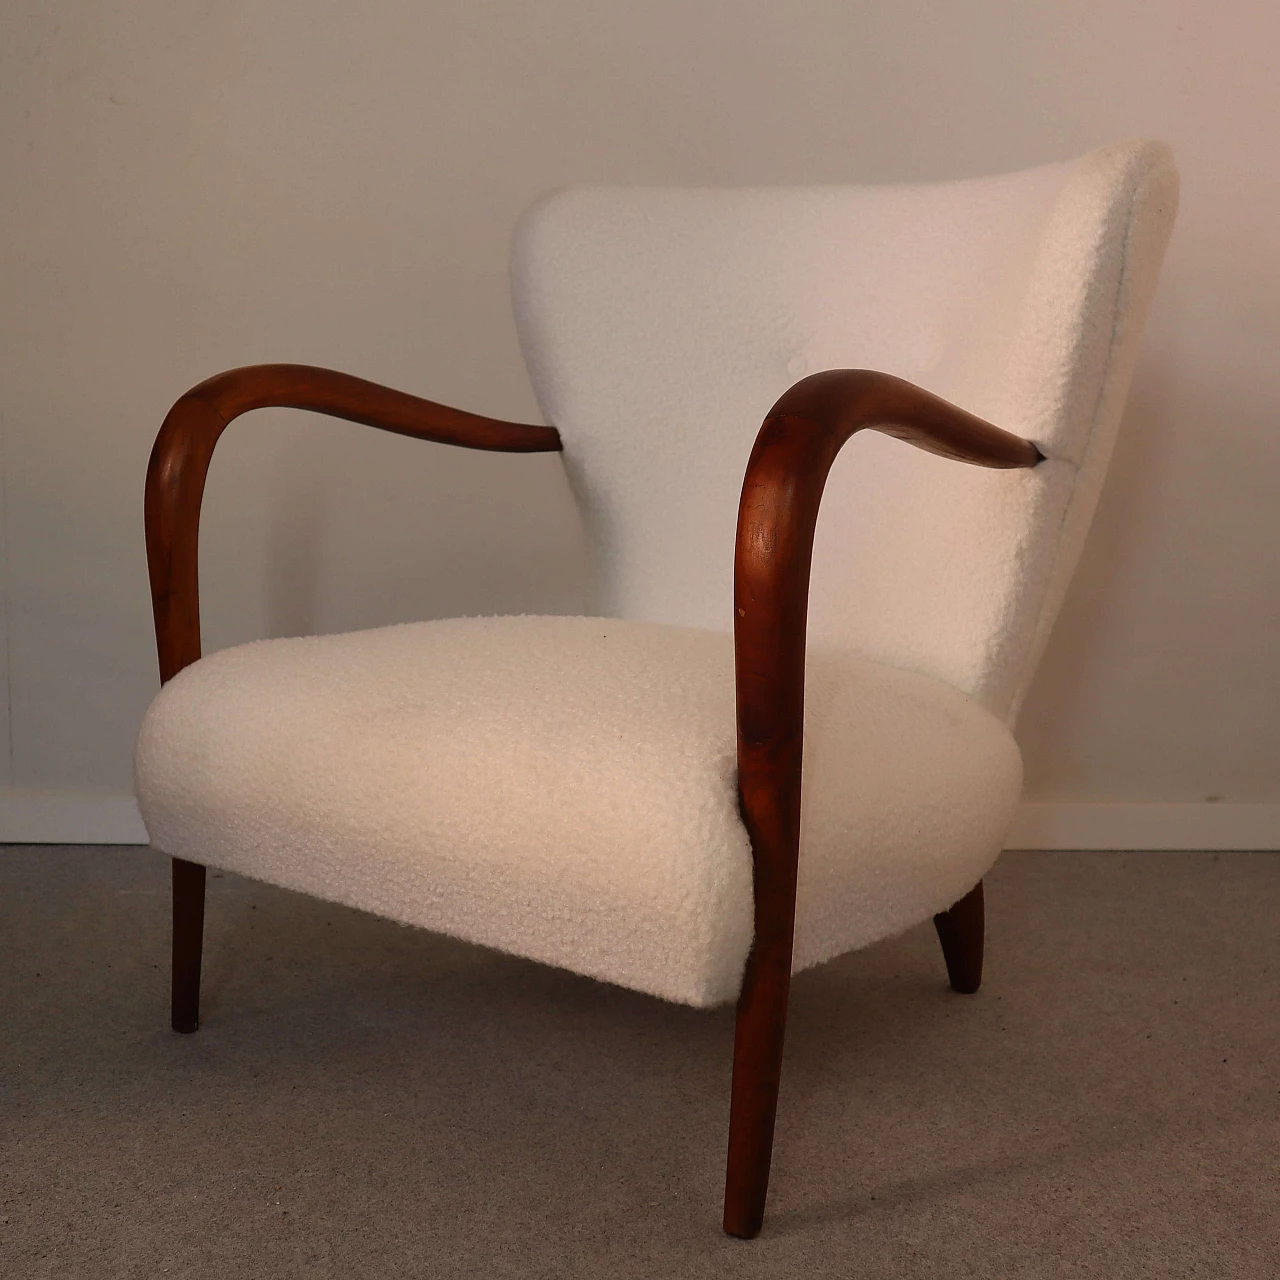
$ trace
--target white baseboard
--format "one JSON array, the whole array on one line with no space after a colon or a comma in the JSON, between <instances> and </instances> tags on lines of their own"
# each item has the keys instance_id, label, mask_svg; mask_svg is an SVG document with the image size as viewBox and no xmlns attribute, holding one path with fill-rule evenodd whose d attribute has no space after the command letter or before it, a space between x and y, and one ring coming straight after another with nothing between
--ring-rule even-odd
<instances>
[{"instance_id":1,"label":"white baseboard","mask_svg":"<svg viewBox=\"0 0 1280 1280\"><path fill-rule=\"evenodd\" d=\"M134 798L129 795L47 790L0 786L0 844L147 844L148 837Z\"/></svg>"},{"instance_id":2,"label":"white baseboard","mask_svg":"<svg viewBox=\"0 0 1280 1280\"><path fill-rule=\"evenodd\" d=\"M1280 804L1177 803L1159 804L1030 802L1022 803L1005 846L1010 849L1055 850L1168 850L1280 850Z\"/></svg>"},{"instance_id":3,"label":"white baseboard","mask_svg":"<svg viewBox=\"0 0 1280 1280\"><path fill-rule=\"evenodd\" d=\"M1005 847L1012 849L1065 850L1280 850L1280 804L1147 804L1030 802L1022 804ZM133 796L51 791L0 787L0 843L113 844L146 844L148 839Z\"/></svg>"}]
</instances>

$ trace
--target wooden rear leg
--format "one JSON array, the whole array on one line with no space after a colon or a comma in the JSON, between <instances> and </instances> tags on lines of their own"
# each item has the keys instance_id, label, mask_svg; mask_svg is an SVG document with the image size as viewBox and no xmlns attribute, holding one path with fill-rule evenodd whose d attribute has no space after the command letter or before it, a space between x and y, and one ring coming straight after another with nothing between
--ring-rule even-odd
<instances>
[{"instance_id":1,"label":"wooden rear leg","mask_svg":"<svg viewBox=\"0 0 1280 1280\"><path fill-rule=\"evenodd\" d=\"M173 924L172 947L171 1025L176 1032L193 1033L198 1026L206 872L205 866L177 858L172 858Z\"/></svg>"},{"instance_id":2,"label":"wooden rear leg","mask_svg":"<svg viewBox=\"0 0 1280 1280\"><path fill-rule=\"evenodd\" d=\"M985 919L983 885L981 879L976 886L948 910L934 916L934 922L942 948L952 990L970 995L979 989L983 971Z\"/></svg>"}]
</instances>

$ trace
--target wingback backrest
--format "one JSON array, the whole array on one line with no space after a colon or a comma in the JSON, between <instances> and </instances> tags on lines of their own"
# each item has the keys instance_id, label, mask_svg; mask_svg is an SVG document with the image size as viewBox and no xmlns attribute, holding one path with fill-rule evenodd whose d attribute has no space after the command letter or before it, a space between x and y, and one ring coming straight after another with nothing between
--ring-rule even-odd
<instances>
[{"instance_id":1,"label":"wingback backrest","mask_svg":"<svg viewBox=\"0 0 1280 1280\"><path fill-rule=\"evenodd\" d=\"M1047 460L1032 471L992 472L941 459L868 431L848 444L830 476L816 536L809 641L937 675L1012 721L1075 564L1101 485L1177 201L1177 176L1167 147L1141 142L1117 144L1074 161L998 177L924 185L722 189L580 188L553 194L528 211L517 230L512 288L525 356L545 419L559 428L594 556L592 613L730 630L736 511L747 457L762 418L781 392L805 374L829 368L870 368L905 377L1038 444Z\"/></svg>"}]
</instances>

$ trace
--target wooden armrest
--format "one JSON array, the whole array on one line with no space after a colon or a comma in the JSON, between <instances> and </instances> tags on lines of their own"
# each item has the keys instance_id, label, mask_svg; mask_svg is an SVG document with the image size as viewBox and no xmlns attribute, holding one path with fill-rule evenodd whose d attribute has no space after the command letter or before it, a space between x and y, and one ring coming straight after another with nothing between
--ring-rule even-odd
<instances>
[{"instance_id":1,"label":"wooden armrest","mask_svg":"<svg viewBox=\"0 0 1280 1280\"><path fill-rule=\"evenodd\" d=\"M200 625L198 583L198 542L199 516L208 467L219 436L232 419L250 410L267 407L288 407L318 412L407 436L476 449L513 452L557 451L562 448L558 432L552 427L512 423L474 415L334 371L303 365L274 364L245 367L222 373L195 386L175 403L161 426L150 457L145 486L145 531L161 683L200 657Z\"/></svg>"},{"instance_id":2,"label":"wooden armrest","mask_svg":"<svg viewBox=\"0 0 1280 1280\"><path fill-rule=\"evenodd\" d=\"M879 430L946 457L993 468L1033 467L1043 458L1034 444L1003 431L905 381L883 373L850 370L815 373L787 390L765 419L748 462L740 504L735 559L735 649L740 810L751 840L754 871L755 932L738 1005L725 1227L732 1234L751 1236L759 1229L759 1219L743 1215L742 1204L763 1206L791 971L800 826L807 609L814 530L827 474L842 445L861 428Z\"/></svg>"},{"instance_id":3,"label":"wooden armrest","mask_svg":"<svg viewBox=\"0 0 1280 1280\"><path fill-rule=\"evenodd\" d=\"M1029 468L1043 459L1036 445L1002 430L897 377L872 371L832 370L805 378L782 395L763 422L748 463L739 508L735 564L735 643L739 778L743 815L754 848L757 901L793 901L798 847L808 593L814 533L826 477L841 447L859 430L872 428L948 458L993 468ZM789 964L791 919L757 919L757 944L762 926L786 936Z\"/></svg>"},{"instance_id":4,"label":"wooden armrest","mask_svg":"<svg viewBox=\"0 0 1280 1280\"><path fill-rule=\"evenodd\" d=\"M737 549L733 570L733 635L737 676L737 772L742 819L750 836L755 878L755 932L737 1009L723 1229L732 1235L755 1236L763 1216L791 976L791 942L795 930L796 874L800 851L800 760L804 737L804 667L814 529L826 476L847 438L865 428L881 431L945 457L986 467L1032 467L1043 460L1037 447L889 374L849 369L828 371L796 383L768 412L748 462L737 519Z\"/></svg>"}]
</instances>

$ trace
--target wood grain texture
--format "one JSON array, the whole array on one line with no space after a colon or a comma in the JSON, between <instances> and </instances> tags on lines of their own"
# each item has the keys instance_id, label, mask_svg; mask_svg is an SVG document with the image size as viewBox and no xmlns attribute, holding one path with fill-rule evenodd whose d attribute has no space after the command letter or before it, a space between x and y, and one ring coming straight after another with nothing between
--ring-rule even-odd
<instances>
[{"instance_id":1,"label":"wood grain texture","mask_svg":"<svg viewBox=\"0 0 1280 1280\"><path fill-rule=\"evenodd\" d=\"M198 572L199 517L209 464L221 432L239 415L262 407L286 407L314 411L415 438L486 450L542 453L561 449L559 433L551 427L511 423L470 414L341 373L310 366L275 364L246 367L222 373L192 388L175 403L162 424L151 454L145 485L145 534L161 683L166 682L201 656ZM173 932L171 980L171 1026L188 1034L198 1028L206 868L176 857L172 860Z\"/></svg>"},{"instance_id":2,"label":"wood grain texture","mask_svg":"<svg viewBox=\"0 0 1280 1280\"><path fill-rule=\"evenodd\" d=\"M477 449L510 452L546 452L562 448L555 428L512 423L474 415L334 371L303 365L272 364L233 369L202 382L182 396L170 410L155 441L145 481L145 533L161 680L165 682L200 656L198 573L198 534L201 503L210 460L222 430L239 415L263 407L286 407L314 411L406 436Z\"/></svg>"},{"instance_id":3,"label":"wood grain texture","mask_svg":"<svg viewBox=\"0 0 1280 1280\"><path fill-rule=\"evenodd\" d=\"M755 935L738 1003L723 1227L730 1235L751 1238L761 1229L767 1193L791 972L800 825L807 609L814 531L827 474L842 446L859 430L874 429L941 456L986 467L1027 468L1043 460L1036 447L897 377L872 371L834 370L809 376L786 391L765 418L748 463L740 502L735 561L735 637L740 805L754 855Z\"/></svg>"}]
</instances>

